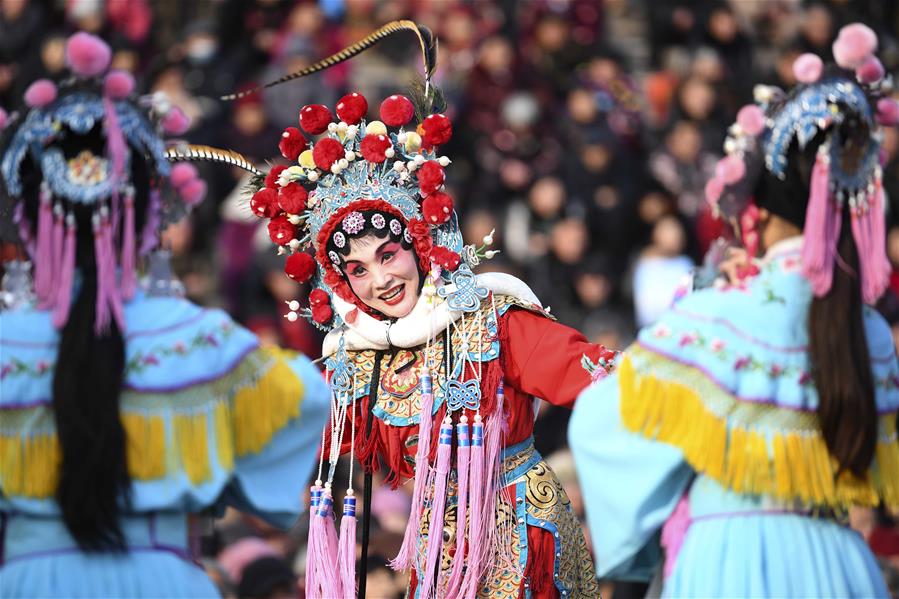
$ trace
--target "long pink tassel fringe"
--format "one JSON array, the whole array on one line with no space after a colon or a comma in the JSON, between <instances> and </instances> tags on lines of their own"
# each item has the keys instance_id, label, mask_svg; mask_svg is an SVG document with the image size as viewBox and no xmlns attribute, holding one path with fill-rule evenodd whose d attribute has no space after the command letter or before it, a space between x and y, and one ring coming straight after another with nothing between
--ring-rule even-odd
<instances>
[{"instance_id":1,"label":"long pink tassel fringe","mask_svg":"<svg viewBox=\"0 0 899 599\"><path fill-rule=\"evenodd\" d=\"M879 178L875 182L874 193L869 196L868 206L852 214L852 231L859 253L863 299L867 303L872 304L876 302L883 293L889 284L890 266L886 254L886 248L882 184Z\"/></svg>"},{"instance_id":2,"label":"long pink tassel fringe","mask_svg":"<svg viewBox=\"0 0 899 599\"><path fill-rule=\"evenodd\" d=\"M408 570L417 564L418 552L418 542L420 534L420 525L423 507L432 476L432 471L429 460L430 454L433 400L432 378L429 371L426 367L421 374L422 401L418 434L418 445L416 453L416 467L411 510L401 547L396 557L390 562L390 566L396 571Z\"/></svg>"},{"instance_id":3,"label":"long pink tassel fringe","mask_svg":"<svg viewBox=\"0 0 899 599\"><path fill-rule=\"evenodd\" d=\"M810 193L807 207L802 254L802 273L809 281L815 296L820 297L829 293L832 283L833 271L841 225L841 211L837 203L832 201L829 185L829 159L825 150L820 150L817 156L810 184Z\"/></svg>"},{"instance_id":4,"label":"long pink tassel fringe","mask_svg":"<svg viewBox=\"0 0 899 599\"><path fill-rule=\"evenodd\" d=\"M469 424L464 414L461 421L457 425L457 455L458 497L456 522L457 523L455 557L451 574L446 586L448 597L457 597L460 593L464 568L466 561L467 504L469 492L470 440Z\"/></svg>"},{"instance_id":5,"label":"long pink tassel fringe","mask_svg":"<svg viewBox=\"0 0 899 599\"><path fill-rule=\"evenodd\" d=\"M65 240L65 215L61 204L56 204L53 210L54 220L52 234L52 257L50 267L51 275L51 279L55 286L51 286L50 293L44 302L39 305L39 308L43 310L51 310L55 307L59 291L58 287L60 279L62 268Z\"/></svg>"},{"instance_id":6,"label":"long pink tassel fringe","mask_svg":"<svg viewBox=\"0 0 899 599\"><path fill-rule=\"evenodd\" d=\"M128 300L133 299L136 289L136 270L135 211L133 194L129 193L124 199L124 227L121 254L121 292L123 299Z\"/></svg>"},{"instance_id":7,"label":"long pink tassel fringe","mask_svg":"<svg viewBox=\"0 0 899 599\"><path fill-rule=\"evenodd\" d=\"M66 218L66 229L63 252L60 262L60 272L58 282L57 295L52 316L52 322L55 328L60 329L66 324L71 306L72 287L74 282L76 239L76 226L74 216L69 214Z\"/></svg>"},{"instance_id":8,"label":"long pink tassel fringe","mask_svg":"<svg viewBox=\"0 0 899 599\"><path fill-rule=\"evenodd\" d=\"M436 596L435 581L437 575L442 553L444 518L452 443L452 426L448 416L440 428L436 466L434 472L433 494L431 504L430 524L428 533L426 559L423 569L424 575L421 581L421 590L419 597L426 599Z\"/></svg>"},{"instance_id":9,"label":"long pink tassel fringe","mask_svg":"<svg viewBox=\"0 0 899 599\"><path fill-rule=\"evenodd\" d=\"M321 589L321 598L343 597L336 566L337 562L337 535L333 515L333 502L329 489L324 489L318 509L313 517L312 528L309 536L316 536L315 543L309 549L309 554L307 558L307 568L312 567L312 589ZM308 596L317 597L313 594Z\"/></svg>"},{"instance_id":10,"label":"long pink tassel fringe","mask_svg":"<svg viewBox=\"0 0 899 599\"><path fill-rule=\"evenodd\" d=\"M45 187L41 187L38 214L37 241L36 248L37 254L34 258L35 271L34 286L39 305L46 305L52 293L53 285L53 212L52 200L49 190Z\"/></svg>"},{"instance_id":11,"label":"long pink tassel fringe","mask_svg":"<svg viewBox=\"0 0 899 599\"><path fill-rule=\"evenodd\" d=\"M460 591L460 596L469 599L474 598L478 590L481 568L481 559L483 554L484 534L483 530L487 523L482 521L483 517L485 498L489 497L486 487L484 446L484 426L478 413L472 424L469 483L470 492L469 503L469 528L468 549L466 569Z\"/></svg>"},{"instance_id":12,"label":"long pink tassel fringe","mask_svg":"<svg viewBox=\"0 0 899 599\"><path fill-rule=\"evenodd\" d=\"M337 563L341 586L345 597L355 597L357 589L356 574L356 529L357 525L356 512L356 498L348 494L344 499L343 515L342 515L338 545Z\"/></svg>"},{"instance_id":13,"label":"long pink tassel fringe","mask_svg":"<svg viewBox=\"0 0 899 599\"><path fill-rule=\"evenodd\" d=\"M305 593L307 597L320 597L322 593L320 586L317 586L318 580L316 579L311 556L319 550L315 546L319 539L318 535L313 534L313 524L316 517L322 494L322 487L316 484L312 486L310 491L309 528L307 539L306 570L305 575Z\"/></svg>"}]
</instances>

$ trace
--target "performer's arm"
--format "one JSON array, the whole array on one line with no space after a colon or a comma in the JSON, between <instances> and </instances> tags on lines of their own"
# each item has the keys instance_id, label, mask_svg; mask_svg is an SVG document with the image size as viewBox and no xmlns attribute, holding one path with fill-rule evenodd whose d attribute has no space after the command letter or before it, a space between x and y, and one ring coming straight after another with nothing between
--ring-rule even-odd
<instances>
[{"instance_id":1,"label":"performer's arm","mask_svg":"<svg viewBox=\"0 0 899 599\"><path fill-rule=\"evenodd\" d=\"M591 375L581 363L584 355L595 364L604 348L600 345L589 343L585 337L576 330L529 311L512 308L502 317L505 336L502 352L503 368L507 383L520 390L559 406L571 407L579 393L591 383Z\"/></svg>"},{"instance_id":2,"label":"performer's arm","mask_svg":"<svg viewBox=\"0 0 899 599\"><path fill-rule=\"evenodd\" d=\"M660 531L689 484L694 473L676 447L647 439L626 429L622 423L619 410L619 375L615 373L584 391L576 403L569 426L569 443L575 459L592 538L598 576L605 579L649 582L661 562Z\"/></svg>"}]
</instances>

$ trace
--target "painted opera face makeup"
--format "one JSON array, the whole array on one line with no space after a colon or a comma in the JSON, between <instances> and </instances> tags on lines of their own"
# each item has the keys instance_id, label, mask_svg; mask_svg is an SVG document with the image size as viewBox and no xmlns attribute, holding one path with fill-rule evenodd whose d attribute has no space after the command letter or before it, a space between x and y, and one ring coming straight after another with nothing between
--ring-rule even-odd
<instances>
[{"instance_id":1,"label":"painted opera face makeup","mask_svg":"<svg viewBox=\"0 0 899 599\"><path fill-rule=\"evenodd\" d=\"M403 248L400 242L370 235L350 240L350 253L344 259L344 272L351 288L358 298L368 306L390 318L398 318L408 315L414 307L418 299L420 278L415 254L412 250Z\"/></svg>"}]
</instances>

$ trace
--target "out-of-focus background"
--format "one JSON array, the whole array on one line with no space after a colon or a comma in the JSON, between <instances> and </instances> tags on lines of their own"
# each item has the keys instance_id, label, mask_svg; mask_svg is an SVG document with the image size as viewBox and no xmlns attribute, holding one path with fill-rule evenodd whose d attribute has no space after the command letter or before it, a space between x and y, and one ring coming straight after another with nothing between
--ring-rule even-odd
<instances>
[{"instance_id":1,"label":"out-of-focus background","mask_svg":"<svg viewBox=\"0 0 899 599\"><path fill-rule=\"evenodd\" d=\"M792 60L805 51L832 61L830 46L840 26L860 19L880 34L880 58L896 78L899 65L899 0L736 0L726 1L630 0L192 0L0 0L0 106L16 108L29 82L62 74L64 41L75 29L98 33L113 45L113 66L134 72L143 92L164 91L194 119L187 140L238 150L257 162L280 161L276 144L284 127L297 125L298 108L307 103L332 104L348 90L365 94L373 111L385 96L404 91L421 66L415 39L396 36L338 68L234 102L222 102L219 96L280 77L348 45L390 20L408 17L431 28L441 39L437 83L446 94L455 134L443 151L454 160L447 172L467 242L475 242L495 228L500 255L485 267L520 275L562 322L611 347L624 348L639 326L652 322L669 303L676 287L723 228L708 212L702 192L738 108L751 100L753 83L793 85ZM241 174L219 166L203 166L211 193L191 219L170 228L166 235L190 297L201 304L221 306L266 340L317 355L320 338L310 326L286 321L284 301L303 294L282 272L283 264L241 196ZM296 596L291 577L304 571L305 526L285 534L233 512L207 537L204 552L226 595ZM374 493L369 597L400 597L405 583L385 566L398 547L409 506L408 493L379 488ZM537 422L537 444L565 484L577 513L584 514L573 466L565 445L566 411L544 407ZM860 511L852 517L876 550L893 582L899 558L899 537L888 515ZM883 142L891 158L883 178L894 204L899 197L899 140L894 129ZM894 275L894 287L880 307L891 322L899 322L899 275ZM893 226L888 238L890 259L899 266L899 227Z\"/></svg>"}]
</instances>

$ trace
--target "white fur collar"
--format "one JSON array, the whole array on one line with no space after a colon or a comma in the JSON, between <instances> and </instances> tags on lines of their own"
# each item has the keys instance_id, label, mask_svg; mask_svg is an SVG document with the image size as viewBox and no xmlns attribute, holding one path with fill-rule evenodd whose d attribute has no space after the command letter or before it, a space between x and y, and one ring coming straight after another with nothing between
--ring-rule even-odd
<instances>
[{"instance_id":1,"label":"white fur collar","mask_svg":"<svg viewBox=\"0 0 899 599\"><path fill-rule=\"evenodd\" d=\"M406 316L392 322L378 320L360 310L352 324L346 322L346 316L357 307L334 295L332 299L334 308L345 322L343 326L330 331L323 342L323 356L329 356L337 350L339 339L344 336L346 350L359 351L371 349L384 350L390 347L411 348L425 343L428 338L432 338L461 316L461 312L449 309L445 301L437 297L430 304L427 297L421 295L412 311ZM505 273L486 273L476 275L477 284L496 294L511 296L532 304L541 305L534 293L524 282L513 276ZM454 288L450 283L447 288Z\"/></svg>"}]
</instances>

